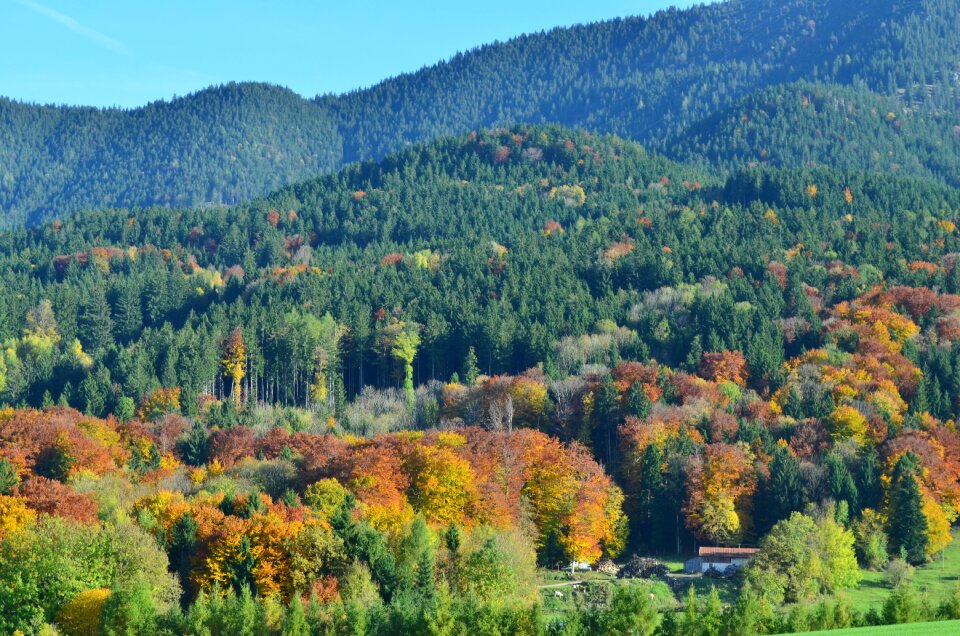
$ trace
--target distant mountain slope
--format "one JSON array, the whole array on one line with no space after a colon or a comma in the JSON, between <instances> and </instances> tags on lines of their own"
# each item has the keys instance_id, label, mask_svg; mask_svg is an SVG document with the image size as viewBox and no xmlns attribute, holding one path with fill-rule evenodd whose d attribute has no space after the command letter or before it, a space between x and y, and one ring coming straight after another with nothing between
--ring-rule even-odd
<instances>
[{"instance_id":1,"label":"distant mountain slope","mask_svg":"<svg viewBox=\"0 0 960 636\"><path fill-rule=\"evenodd\" d=\"M0 100L0 208L8 220L35 222L80 208L111 206L232 203L359 159L376 159L411 143L497 124L556 122L636 139L665 151L663 144L759 90L799 80L854 84L928 110L951 111L955 108L960 54L960 12L957 0L733 0L717 4L661 12L649 19L630 18L530 35L476 49L416 73L399 76L365 90L307 101L284 89L263 85L229 85L131 111L41 107Z\"/></svg>"},{"instance_id":2,"label":"distant mountain slope","mask_svg":"<svg viewBox=\"0 0 960 636\"><path fill-rule=\"evenodd\" d=\"M342 144L335 124L319 107L286 89L262 84L232 84L168 102L159 102L134 110L33 106L0 99L0 208L10 220L33 222L78 209L116 206L232 204L340 165Z\"/></svg>"},{"instance_id":3,"label":"distant mountain slope","mask_svg":"<svg viewBox=\"0 0 960 636\"><path fill-rule=\"evenodd\" d=\"M802 82L766 88L751 94L731 107L696 124L662 145L663 150L676 159L703 163L730 171L745 165L763 165L789 167L825 165L840 169L896 173L937 178L953 185L960 185L960 123L956 117L922 108L905 106L902 100L873 93L867 89Z\"/></svg>"}]
</instances>

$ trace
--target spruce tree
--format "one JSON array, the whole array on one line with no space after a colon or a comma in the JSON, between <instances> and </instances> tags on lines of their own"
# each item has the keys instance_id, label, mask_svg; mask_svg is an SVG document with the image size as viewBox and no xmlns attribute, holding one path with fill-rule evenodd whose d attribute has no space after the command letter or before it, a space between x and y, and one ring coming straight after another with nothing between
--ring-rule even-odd
<instances>
[{"instance_id":1,"label":"spruce tree","mask_svg":"<svg viewBox=\"0 0 960 636\"><path fill-rule=\"evenodd\" d=\"M758 514L764 521L765 528L772 527L776 522L789 517L791 513L801 511L804 505L803 486L800 474L799 462L786 444L779 444L773 454L770 464L770 475L766 482L763 497L764 504Z\"/></svg>"},{"instance_id":2,"label":"spruce tree","mask_svg":"<svg viewBox=\"0 0 960 636\"><path fill-rule=\"evenodd\" d=\"M656 544L654 534L655 520L659 512L658 507L658 493L662 491L663 483L662 467L663 463L663 454L658 444L650 444L644 451L641 462L640 484L637 492L639 517L638 522L641 532L640 540L645 541L647 546L651 548Z\"/></svg>"},{"instance_id":3,"label":"spruce tree","mask_svg":"<svg viewBox=\"0 0 960 636\"><path fill-rule=\"evenodd\" d=\"M879 456L874 446L867 446L860 454L857 464L857 485L859 496L860 509L869 508L875 510L879 508L883 493L880 479L881 471Z\"/></svg>"},{"instance_id":4,"label":"spruce tree","mask_svg":"<svg viewBox=\"0 0 960 636\"><path fill-rule=\"evenodd\" d=\"M641 419L646 418L649 414L651 408L651 404L641 382L635 382L630 388L627 397L627 403L626 414Z\"/></svg>"},{"instance_id":5,"label":"spruce tree","mask_svg":"<svg viewBox=\"0 0 960 636\"><path fill-rule=\"evenodd\" d=\"M894 469L893 481L888 520L888 531L891 553L903 552L910 564L920 564L927 561L926 549L928 544L928 524L923 512L922 496L916 474L919 460L909 451L901 457Z\"/></svg>"},{"instance_id":6,"label":"spruce tree","mask_svg":"<svg viewBox=\"0 0 960 636\"><path fill-rule=\"evenodd\" d=\"M855 482L844 461L836 452L828 454L825 462L828 472L828 484L831 495L836 502L845 501L850 509L858 510L859 496Z\"/></svg>"},{"instance_id":7,"label":"spruce tree","mask_svg":"<svg viewBox=\"0 0 960 636\"><path fill-rule=\"evenodd\" d=\"M112 324L110 308L102 289L97 287L90 291L81 302L78 318L78 336L84 349L89 352L96 353L107 347L112 341Z\"/></svg>"},{"instance_id":8,"label":"spruce tree","mask_svg":"<svg viewBox=\"0 0 960 636\"><path fill-rule=\"evenodd\" d=\"M474 347L470 346L467 353L464 364L464 377L465 383L469 386L474 385L479 375L479 370L477 362L477 358Z\"/></svg>"},{"instance_id":9,"label":"spruce tree","mask_svg":"<svg viewBox=\"0 0 960 636\"><path fill-rule=\"evenodd\" d=\"M597 419L594 438L594 448L603 452L608 469L611 473L616 463L617 429L620 417L618 398L618 393L612 377L608 374L601 381L596 390L595 414Z\"/></svg>"}]
</instances>

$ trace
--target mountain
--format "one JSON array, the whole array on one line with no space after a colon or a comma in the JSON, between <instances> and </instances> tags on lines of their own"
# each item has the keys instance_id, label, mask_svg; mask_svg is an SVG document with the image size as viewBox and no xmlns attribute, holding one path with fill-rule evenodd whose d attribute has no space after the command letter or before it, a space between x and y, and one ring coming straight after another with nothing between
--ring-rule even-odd
<instances>
[{"instance_id":1,"label":"mountain","mask_svg":"<svg viewBox=\"0 0 960 636\"><path fill-rule=\"evenodd\" d=\"M378 334L395 318L423 325L416 380L451 376L473 346L485 373L515 372L539 364L567 369L571 363L556 347L559 339L584 337L603 321L637 325L644 345L663 363L682 364L696 335L715 349L746 349L753 333L799 311L794 298L787 307L768 270L771 261L798 267L792 289L805 279L832 300L850 298L878 276L901 283L947 286L948 254L960 251L960 234L946 229L960 211L960 190L930 180L824 169L745 169L725 178L648 153L634 142L557 127L519 126L442 139L291 186L232 208L109 210L77 214L62 221L0 232L0 338L13 354L0 374L0 400L40 405L45 391L56 397L68 382L77 388L92 367L30 363L29 346L14 343L42 299L51 300L65 357L74 339L125 393L139 400L157 386L181 386L191 397L217 380L217 342L238 323L257 336L248 353L257 376L299 387L295 374L314 365L311 359L290 367L286 321L291 314L327 311L350 332L341 360L346 393L353 396L365 384L390 386L393 369ZM729 307L670 315L666 332L660 326L661 309L645 309L657 288L675 288L676 302L687 302L695 281L719 279L729 288ZM837 263L866 268L861 278L835 278ZM733 303L747 302L752 310L733 316ZM906 267L921 258L934 273Z\"/></svg>"},{"instance_id":2,"label":"mountain","mask_svg":"<svg viewBox=\"0 0 960 636\"><path fill-rule=\"evenodd\" d=\"M960 186L960 119L953 113L905 105L901 99L876 93L862 87L800 82L769 87L752 93L732 106L692 126L661 145L675 159L717 167L729 173L742 166L813 167L819 165L842 169L923 176Z\"/></svg>"},{"instance_id":3,"label":"mountain","mask_svg":"<svg viewBox=\"0 0 960 636\"><path fill-rule=\"evenodd\" d=\"M517 125L433 140L230 207L107 209L0 231L0 484L8 520L0 538L0 590L0 631L30 633L40 619L71 628L77 588L110 595L102 615L147 618L144 634L250 633L228 616L293 616L311 579L314 634L379 624L363 633L418 634L427 616L437 616L456 633L560 634L588 611L578 598L558 609L551 589L529 594L556 564L630 554L678 554L696 544L745 543L761 547L742 575L757 588L717 579L741 608L755 588L771 609L756 613L765 634L836 625L829 567L793 574L805 550L832 550L845 565L844 593L877 596L858 569L887 559L885 540L933 581L943 576L938 552L950 548L952 505L960 496L960 244L960 190L931 178L813 167L739 169L726 176L649 152L636 142L558 126ZM645 634L705 633L726 620L716 591L700 619L663 585L663 608L682 628L655 631L656 612L630 609L630 622L604 618L575 633L610 633L611 626L648 624ZM97 573L144 560L151 565L137 595ZM349 613L338 596L317 599L318 589L350 590L358 579L368 591ZM802 576L809 615L785 604L788 577ZM865 523L882 546L872 562L855 550ZM598 603L601 612L644 605L652 587L609 586L637 590L636 602ZM897 516L909 502L911 537L876 520ZM60 569L71 574L59 596L40 592ZM467 597L454 615L421 598ZM517 629L516 608L530 605L530 628ZM924 608L955 598L945 584ZM444 538L433 570L431 535ZM877 622L857 608L848 623ZM497 598L471 596L486 588Z\"/></svg>"},{"instance_id":4,"label":"mountain","mask_svg":"<svg viewBox=\"0 0 960 636\"><path fill-rule=\"evenodd\" d=\"M534 34L476 49L415 73L395 77L365 90L307 100L285 89L259 84L232 84L132 110L37 106L0 100L0 206L7 221L36 223L80 209L122 206L232 204L357 160L377 159L408 144L491 125L554 122L636 139L669 154L676 143L684 159L730 140L731 126L720 126L724 137L704 142L703 127L749 100L764 99L755 92L802 80L844 85L894 100L904 108L937 114L945 127L955 111L960 27L956 0L871 0L855 3L838 0L733 0L721 3ZM909 140L904 158L890 163L928 165L936 148ZM874 170L878 161L858 156L850 159L851 165ZM728 158L728 163L755 159L746 150ZM927 172L947 174L952 158ZM827 162L815 145L811 161ZM688 128L697 139L683 143ZM783 153L783 164L794 160L794 154Z\"/></svg>"},{"instance_id":5,"label":"mountain","mask_svg":"<svg viewBox=\"0 0 960 636\"><path fill-rule=\"evenodd\" d=\"M338 166L342 147L336 124L319 109L289 90L262 84L232 84L168 102L157 102L135 110L34 106L0 99L0 179L0 205L9 219L31 222L79 209L117 206L160 205L172 206L234 203Z\"/></svg>"}]
</instances>

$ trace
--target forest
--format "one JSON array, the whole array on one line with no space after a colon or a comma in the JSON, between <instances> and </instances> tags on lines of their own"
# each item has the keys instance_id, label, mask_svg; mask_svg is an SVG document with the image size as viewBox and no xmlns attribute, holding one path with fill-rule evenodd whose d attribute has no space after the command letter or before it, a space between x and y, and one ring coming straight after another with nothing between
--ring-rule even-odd
<instances>
[{"instance_id":1,"label":"forest","mask_svg":"<svg viewBox=\"0 0 960 636\"><path fill-rule=\"evenodd\" d=\"M285 88L267 84L231 83L130 110L28 104L0 97L0 216L6 225L47 223L69 212L110 207L213 207L234 205L360 160L379 160L414 144L484 128L554 122L638 141L665 155L717 169L752 161L797 168L816 164L874 172L928 176L957 185L958 148L956 99L960 77L960 18L954 0L732 0L526 35L466 51L435 65L344 94L304 98ZM802 108L794 99L810 81L819 85Z\"/></svg>"},{"instance_id":2,"label":"forest","mask_svg":"<svg viewBox=\"0 0 960 636\"><path fill-rule=\"evenodd\" d=\"M833 630L867 636L890 629L960 632L960 126L960 11L955 0L730 0L518 36L349 93L308 98L271 84L231 83L131 110L28 104L0 97L0 633L21 636L245 636L522 634L537 635L748 636Z\"/></svg>"},{"instance_id":3,"label":"forest","mask_svg":"<svg viewBox=\"0 0 960 636\"><path fill-rule=\"evenodd\" d=\"M960 268L960 191L938 180L823 167L746 166L721 176L650 153L635 143L557 126L525 125L449 137L292 186L229 209L140 207L83 213L1 232L0 479L0 630L26 634L454 634L752 634L960 618L960 589L936 578L940 562L952 564L960 485ZM734 576L683 577L677 569L700 546L755 546L759 551ZM591 564L597 571L562 574L573 563Z\"/></svg>"}]
</instances>

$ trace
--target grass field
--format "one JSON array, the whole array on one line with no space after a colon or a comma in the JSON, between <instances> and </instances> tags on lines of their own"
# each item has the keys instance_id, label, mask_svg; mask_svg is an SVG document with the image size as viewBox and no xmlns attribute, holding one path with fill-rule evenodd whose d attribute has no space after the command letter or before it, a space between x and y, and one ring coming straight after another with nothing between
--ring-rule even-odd
<instances>
[{"instance_id":1,"label":"grass field","mask_svg":"<svg viewBox=\"0 0 960 636\"><path fill-rule=\"evenodd\" d=\"M954 533L954 541L945 549L943 557L923 567L917 568L911 581L916 590L927 597L933 605L943 602L960 582L960 533ZM883 572L864 571L864 577L859 589L845 591L843 595L856 607L864 610L882 605L890 593L890 588L886 585ZM952 633L960 634L959 629Z\"/></svg>"},{"instance_id":2,"label":"grass field","mask_svg":"<svg viewBox=\"0 0 960 636\"><path fill-rule=\"evenodd\" d=\"M894 636L902 634L912 636L955 636L960 633L960 621L939 622L907 624L825 631L806 632L804 636L813 636L817 635L828 636Z\"/></svg>"},{"instance_id":3,"label":"grass field","mask_svg":"<svg viewBox=\"0 0 960 636\"><path fill-rule=\"evenodd\" d=\"M610 593L613 586L622 585L628 582L595 571L577 573L573 579L587 584L576 591L562 583L571 583L570 573L562 571L539 570L541 599L547 616L553 620L577 609L579 601ZM960 532L955 532L952 544L945 549L943 558L916 569L911 580L913 586L934 608L947 599L960 582ZM862 636L905 634L925 636L960 635L960 621L930 623L814 632L820 634ZM891 593L883 572L864 571L862 584L857 589L845 590L841 593L852 606L861 612L880 608ZM654 607L661 612L668 611L683 603L685 585L675 595L663 581L634 581L649 587ZM737 584L732 581L708 578L696 578L691 580L701 599L709 594L711 587L716 587L724 604L732 604L736 601ZM673 574L682 572L683 558L664 558L663 562Z\"/></svg>"}]
</instances>

